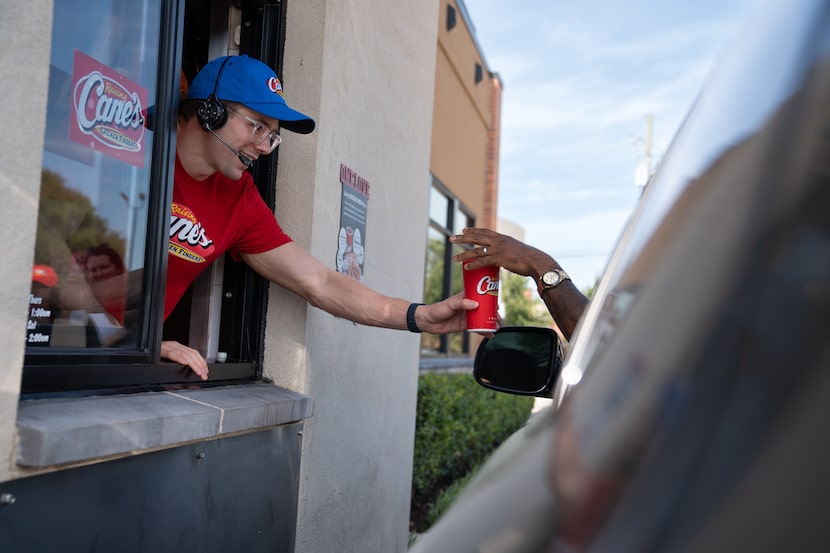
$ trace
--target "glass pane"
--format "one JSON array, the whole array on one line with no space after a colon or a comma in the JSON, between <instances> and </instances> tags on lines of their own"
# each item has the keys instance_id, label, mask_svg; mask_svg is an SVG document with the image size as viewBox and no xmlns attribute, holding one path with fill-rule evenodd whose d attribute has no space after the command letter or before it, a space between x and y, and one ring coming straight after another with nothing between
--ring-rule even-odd
<instances>
[{"instance_id":1,"label":"glass pane","mask_svg":"<svg viewBox=\"0 0 830 553\"><path fill-rule=\"evenodd\" d=\"M424 291L424 303L433 303L444 298L444 275L446 243L446 239L444 235L431 226L428 231L428 235L425 268ZM421 340L422 352L436 352L440 350L440 337L429 334L423 334Z\"/></svg>"},{"instance_id":2,"label":"glass pane","mask_svg":"<svg viewBox=\"0 0 830 553\"><path fill-rule=\"evenodd\" d=\"M451 287L448 295L453 295L464 290L463 277L463 270L461 262L452 262L450 269L450 277ZM452 247L452 255L454 256L465 250L461 245L453 244Z\"/></svg>"},{"instance_id":3,"label":"glass pane","mask_svg":"<svg viewBox=\"0 0 830 553\"><path fill-rule=\"evenodd\" d=\"M474 226L472 223L472 219L470 218L462 211L457 207L456 207L454 211L453 222L453 234L460 234L465 227L470 227Z\"/></svg>"},{"instance_id":4,"label":"glass pane","mask_svg":"<svg viewBox=\"0 0 830 553\"><path fill-rule=\"evenodd\" d=\"M453 262L449 268L450 272L450 277L451 287L448 295L453 295L459 292L463 291L463 276L461 263ZM461 332L448 335L449 343L449 352L457 354L464 352L464 337L466 333ZM462 248L457 245L452 245L453 255L461 252Z\"/></svg>"},{"instance_id":5,"label":"glass pane","mask_svg":"<svg viewBox=\"0 0 830 553\"><path fill-rule=\"evenodd\" d=\"M444 286L446 239L442 233L431 227L428 231L428 239L425 266L424 297L424 303L433 303L439 301L444 298Z\"/></svg>"},{"instance_id":6,"label":"glass pane","mask_svg":"<svg viewBox=\"0 0 830 553\"><path fill-rule=\"evenodd\" d=\"M154 103L158 57L160 0L79 0L55 2L48 100L39 213L27 340L31 347L135 347L139 338L143 292L140 275L144 266L150 170L152 162L152 133L145 124L146 109Z\"/></svg>"},{"instance_id":7,"label":"glass pane","mask_svg":"<svg viewBox=\"0 0 830 553\"><path fill-rule=\"evenodd\" d=\"M434 187L431 187L429 211L431 221L432 221L444 228L448 228L449 204L449 199Z\"/></svg>"}]
</instances>

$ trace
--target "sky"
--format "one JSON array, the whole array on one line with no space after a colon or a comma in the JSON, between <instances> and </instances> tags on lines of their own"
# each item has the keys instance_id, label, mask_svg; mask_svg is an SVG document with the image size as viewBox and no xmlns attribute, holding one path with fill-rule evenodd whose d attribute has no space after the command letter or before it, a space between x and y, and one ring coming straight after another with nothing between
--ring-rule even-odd
<instances>
[{"instance_id":1,"label":"sky","mask_svg":"<svg viewBox=\"0 0 830 553\"><path fill-rule=\"evenodd\" d=\"M646 164L646 138L651 117L651 167L657 166L701 88L708 72L759 0L625 0L529 0L510 4L500 0L463 0L488 69L500 76L504 87L502 99L498 215L524 228L524 241L554 256L582 291L596 283L642 191L635 183L635 171Z\"/></svg>"}]
</instances>

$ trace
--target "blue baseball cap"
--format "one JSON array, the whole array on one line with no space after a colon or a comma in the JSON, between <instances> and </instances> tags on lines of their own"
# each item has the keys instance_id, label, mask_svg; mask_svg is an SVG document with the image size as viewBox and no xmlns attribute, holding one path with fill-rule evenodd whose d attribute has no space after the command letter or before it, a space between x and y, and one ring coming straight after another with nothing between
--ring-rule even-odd
<instances>
[{"instance_id":1,"label":"blue baseball cap","mask_svg":"<svg viewBox=\"0 0 830 553\"><path fill-rule=\"evenodd\" d=\"M188 99L206 99L214 95L217 99L239 103L257 112L280 121L280 127L293 132L303 134L311 133L315 127L315 121L306 115L289 107L284 99L281 82L273 70L265 64L246 55L220 57L211 61L201 69L193 80L188 93Z\"/></svg>"}]
</instances>

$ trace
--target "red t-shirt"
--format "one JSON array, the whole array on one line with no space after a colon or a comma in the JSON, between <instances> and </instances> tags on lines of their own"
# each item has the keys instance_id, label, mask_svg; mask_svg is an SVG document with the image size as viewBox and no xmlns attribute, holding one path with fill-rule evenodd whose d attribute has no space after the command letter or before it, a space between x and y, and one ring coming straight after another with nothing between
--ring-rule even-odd
<instances>
[{"instance_id":1,"label":"red t-shirt","mask_svg":"<svg viewBox=\"0 0 830 553\"><path fill-rule=\"evenodd\" d=\"M245 172L238 181L233 181L217 173L202 181L195 180L184 170L177 155L175 169L173 199L171 209L168 265L164 315L166 319L188 287L213 260L228 251L237 259L240 253L262 253L290 242L291 238L283 232L271 211L258 192L249 173Z\"/></svg>"}]
</instances>

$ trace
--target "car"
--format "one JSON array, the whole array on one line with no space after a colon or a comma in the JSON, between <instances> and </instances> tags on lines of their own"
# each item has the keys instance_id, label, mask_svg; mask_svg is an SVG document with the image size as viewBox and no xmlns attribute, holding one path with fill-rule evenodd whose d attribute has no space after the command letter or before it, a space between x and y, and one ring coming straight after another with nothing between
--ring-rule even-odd
<instances>
[{"instance_id":1,"label":"car","mask_svg":"<svg viewBox=\"0 0 830 553\"><path fill-rule=\"evenodd\" d=\"M502 444L443 517L415 542L410 552L733 552L830 551L827 523L830 510L830 306L830 4L825 0L783 0L763 3L719 59L644 192L611 257L561 363L557 361L557 344L544 328L532 331L503 328L481 344L474 369L478 383L501 391L551 397L553 405Z\"/></svg>"}]
</instances>

